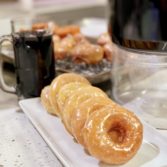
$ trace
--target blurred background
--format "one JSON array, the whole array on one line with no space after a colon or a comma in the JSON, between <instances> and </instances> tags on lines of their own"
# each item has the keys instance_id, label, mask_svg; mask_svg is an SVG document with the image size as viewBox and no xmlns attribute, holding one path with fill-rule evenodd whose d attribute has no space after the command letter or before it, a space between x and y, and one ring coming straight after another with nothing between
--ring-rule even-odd
<instances>
[{"instance_id":1,"label":"blurred background","mask_svg":"<svg viewBox=\"0 0 167 167\"><path fill-rule=\"evenodd\" d=\"M65 24L80 20L84 18L92 17L101 18L106 18L107 12L106 7L107 9L107 0L55 0L0 0L0 26L1 24L0 34L6 34L10 31L9 20L12 18L23 16L27 17L32 16L43 16L48 17L57 22L58 23L65 23Z\"/></svg>"},{"instance_id":2,"label":"blurred background","mask_svg":"<svg viewBox=\"0 0 167 167\"><path fill-rule=\"evenodd\" d=\"M27 18L39 18L43 18L40 20L52 21L56 24L61 25L68 25L73 24L79 26L81 33L91 41L91 42L96 43L99 36L104 33L108 31L107 25L109 12L108 7L108 0L0 0L0 36L7 35L11 34L12 30L11 29L11 20L15 20L15 19L20 17ZM0 55L4 61L3 65L5 70L4 71L6 79L6 83L11 83L13 86L13 77L14 66L13 68L14 61L13 46L6 42L2 50L1 51ZM99 75L92 75L95 77L90 77L90 80L93 80L97 85L100 81L100 87L103 81L108 81L104 83L105 89L110 90L111 87L109 77L110 73L110 69L111 63L109 62L109 66L110 67L106 66L107 60L104 64L103 61L100 66L101 68L98 66L95 68L91 66L90 67L84 66L86 70L86 77L87 75L88 71L92 70L94 74L94 69L98 70L97 74L102 71L105 75L99 77ZM57 69L60 66L56 65ZM63 70L64 68L64 61L63 63ZM107 71L105 73L104 67ZM76 66L77 70L78 68L77 64ZM13 76L11 79L11 75Z\"/></svg>"},{"instance_id":3,"label":"blurred background","mask_svg":"<svg viewBox=\"0 0 167 167\"><path fill-rule=\"evenodd\" d=\"M90 16L103 17L105 16L105 9L107 1L105 0L77 0L0 0L0 18L7 18L20 16L37 15L53 16L58 19L64 19L68 20L79 19L81 18Z\"/></svg>"}]
</instances>

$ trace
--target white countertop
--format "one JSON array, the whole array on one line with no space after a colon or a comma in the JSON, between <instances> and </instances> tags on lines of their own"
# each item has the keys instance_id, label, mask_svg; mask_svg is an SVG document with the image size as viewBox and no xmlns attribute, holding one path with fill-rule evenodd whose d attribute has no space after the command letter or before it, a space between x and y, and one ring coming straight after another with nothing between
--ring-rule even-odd
<instances>
[{"instance_id":1,"label":"white countertop","mask_svg":"<svg viewBox=\"0 0 167 167\"><path fill-rule=\"evenodd\" d=\"M39 167L60 167L62 166L58 159L55 156L41 137L29 121L23 112L18 108L10 108L12 109L2 110L0 112L0 137L1 135L0 142L0 166L9 167L14 167L12 166L21 167L34 167L32 166Z\"/></svg>"},{"instance_id":2,"label":"white countertop","mask_svg":"<svg viewBox=\"0 0 167 167\"><path fill-rule=\"evenodd\" d=\"M0 88L0 167L14 167L12 166L19 167L61 167L62 165L55 155L52 152L45 142L33 126L25 115L20 109L18 105L18 101L17 96L12 94L7 93L3 92Z\"/></svg>"}]
</instances>

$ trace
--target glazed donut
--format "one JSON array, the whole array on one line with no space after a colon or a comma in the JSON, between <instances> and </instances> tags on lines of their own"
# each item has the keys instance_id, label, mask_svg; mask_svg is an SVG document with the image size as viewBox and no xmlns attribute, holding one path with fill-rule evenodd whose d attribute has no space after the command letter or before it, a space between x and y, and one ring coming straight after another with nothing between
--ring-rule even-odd
<instances>
[{"instance_id":1,"label":"glazed donut","mask_svg":"<svg viewBox=\"0 0 167 167\"><path fill-rule=\"evenodd\" d=\"M88 80L82 76L78 74L72 73L65 73L61 75L60 75L54 79L51 83L50 88L50 92L49 99L51 104L53 108L55 113L59 116L60 111L59 110L57 102L57 96L59 92L59 91L64 85L69 83L72 82L80 82L90 85L90 84Z\"/></svg>"},{"instance_id":2,"label":"glazed donut","mask_svg":"<svg viewBox=\"0 0 167 167\"><path fill-rule=\"evenodd\" d=\"M115 103L110 99L108 97L105 92L98 88L90 85L89 81L80 75L72 73L67 73L59 76L52 81L51 85L44 88L41 93L41 102L44 107L48 112L48 113L55 114L61 117L62 121L67 129L71 135L73 135L77 142L83 145L91 155L102 161L106 163L115 165L122 164L127 162L135 155L139 148L142 142L143 134L143 127L141 123L137 117L131 112Z\"/></svg>"},{"instance_id":3,"label":"glazed donut","mask_svg":"<svg viewBox=\"0 0 167 167\"><path fill-rule=\"evenodd\" d=\"M71 56L74 62L78 63L85 62L87 64L96 64L98 63L103 59L104 51L102 47L98 45L92 44L85 40L84 40L80 42L72 49L71 50Z\"/></svg>"},{"instance_id":4,"label":"glazed donut","mask_svg":"<svg viewBox=\"0 0 167 167\"><path fill-rule=\"evenodd\" d=\"M55 34L54 37L55 35L54 40L54 51L56 60L60 59L60 60L70 56L70 51L75 47L76 43L75 39L72 35L68 35L64 38L60 40L58 39L60 38L56 38Z\"/></svg>"},{"instance_id":5,"label":"glazed donut","mask_svg":"<svg viewBox=\"0 0 167 167\"><path fill-rule=\"evenodd\" d=\"M77 108L79 104L83 103L86 100L92 97L100 96L108 98L107 97L107 95L100 89L99 88L88 85L89 86L85 86L81 88L83 89L79 89L74 92L72 96L70 96L66 102L66 103L62 112L62 120L67 130L73 135L71 130L71 119L72 115Z\"/></svg>"},{"instance_id":6,"label":"glazed donut","mask_svg":"<svg viewBox=\"0 0 167 167\"><path fill-rule=\"evenodd\" d=\"M60 90L57 97L57 102L60 113L60 117L61 115L61 110L62 112L67 99L73 94L76 90L84 88L82 87L85 86L89 85L81 82L72 82L70 83L69 83L63 86Z\"/></svg>"},{"instance_id":7,"label":"glazed donut","mask_svg":"<svg viewBox=\"0 0 167 167\"><path fill-rule=\"evenodd\" d=\"M76 110L74 110L71 120L71 127L72 133L77 141L79 143L85 146L83 137L82 132L84 126L86 121L89 117L90 114L94 112L99 110L101 108L105 106L110 104L110 105L114 104L112 105L116 104L108 98L101 96L95 96L97 97L92 97L85 101L79 105L78 106Z\"/></svg>"},{"instance_id":8,"label":"glazed donut","mask_svg":"<svg viewBox=\"0 0 167 167\"><path fill-rule=\"evenodd\" d=\"M46 110L48 113L55 115L52 105L51 105L49 100L50 86L46 86L42 89L41 93L40 98L41 96L41 102L43 106Z\"/></svg>"},{"instance_id":9,"label":"glazed donut","mask_svg":"<svg viewBox=\"0 0 167 167\"><path fill-rule=\"evenodd\" d=\"M84 138L84 142L90 154L102 161L111 164L121 164L125 163L131 159L136 153L140 146L142 142L143 133L143 129L142 125L137 117L131 112L130 112L123 108L117 105L113 106L109 105L110 106L106 106L97 112L93 112L89 117L86 122L82 132Z\"/></svg>"}]
</instances>

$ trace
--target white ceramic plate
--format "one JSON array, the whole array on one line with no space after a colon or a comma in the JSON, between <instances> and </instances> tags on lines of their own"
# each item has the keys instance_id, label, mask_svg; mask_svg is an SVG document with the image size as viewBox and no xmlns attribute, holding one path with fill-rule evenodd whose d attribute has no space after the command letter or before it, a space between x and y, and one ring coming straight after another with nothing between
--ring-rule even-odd
<instances>
[{"instance_id":1,"label":"white ceramic plate","mask_svg":"<svg viewBox=\"0 0 167 167\"><path fill-rule=\"evenodd\" d=\"M113 165L108 165L103 163L91 156L86 153L82 146L76 143L72 136L68 133L64 127L63 123L61 122L60 118L53 116L47 113L42 106L39 98L29 99L20 101L19 103L21 107L25 113L39 132L44 139L56 155L66 167L110 167ZM154 129L143 122L144 128L144 139L142 145L140 149L134 158L127 163L120 167L167 167L167 138Z\"/></svg>"}]
</instances>

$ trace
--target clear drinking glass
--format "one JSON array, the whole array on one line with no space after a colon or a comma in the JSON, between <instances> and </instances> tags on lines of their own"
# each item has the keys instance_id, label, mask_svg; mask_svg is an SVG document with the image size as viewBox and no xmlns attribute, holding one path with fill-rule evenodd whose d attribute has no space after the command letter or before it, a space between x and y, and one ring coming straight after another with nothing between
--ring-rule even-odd
<instances>
[{"instance_id":1,"label":"clear drinking glass","mask_svg":"<svg viewBox=\"0 0 167 167\"><path fill-rule=\"evenodd\" d=\"M138 105L137 108L140 108L140 113L146 121L150 122L153 125L158 128L167 128L167 69L167 53L151 52L145 52L118 47L117 45L113 45L113 53L114 57L112 70L112 74L111 76L113 85L112 90L112 96L118 103L123 104L131 102L136 104L134 105Z\"/></svg>"},{"instance_id":2,"label":"clear drinking glass","mask_svg":"<svg viewBox=\"0 0 167 167\"><path fill-rule=\"evenodd\" d=\"M11 87L7 85L4 81L3 68L3 61L4 60L0 59L0 82L1 88L5 91L12 93L16 93L18 95L19 99L26 98L36 97L40 96L41 91L44 86L48 85L52 81L55 76L55 64L53 50L52 34L48 26L47 22L44 22L37 18L19 18L11 21L11 27L12 31L10 35L0 37L0 53L1 51L3 42L8 41L10 42L13 48L14 54L14 64L16 75L16 83L15 87ZM36 23L36 27L32 27L35 25Z\"/></svg>"}]
</instances>

